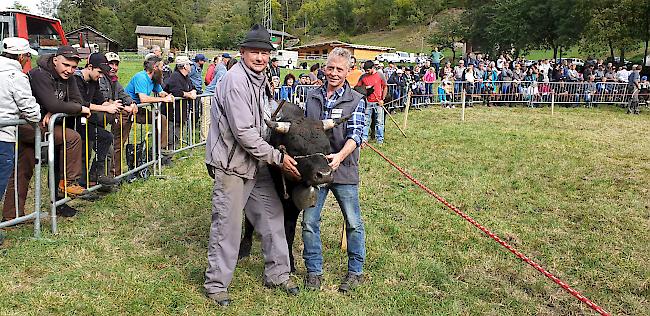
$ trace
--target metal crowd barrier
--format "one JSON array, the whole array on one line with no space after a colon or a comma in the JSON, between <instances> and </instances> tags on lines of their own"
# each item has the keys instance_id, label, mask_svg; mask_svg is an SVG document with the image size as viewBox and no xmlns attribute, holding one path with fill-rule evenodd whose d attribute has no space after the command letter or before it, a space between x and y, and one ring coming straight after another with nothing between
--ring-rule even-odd
<instances>
[{"instance_id":1,"label":"metal crowd barrier","mask_svg":"<svg viewBox=\"0 0 650 316\"><path fill-rule=\"evenodd\" d=\"M193 148L204 145L209 125L209 110L212 94L201 94L194 100L176 98L171 103L147 103L137 104L138 110L136 115L119 113L113 122L104 121L98 128L107 131L110 124L111 138L116 140L103 163L104 169L98 171L108 175L114 172L114 179L122 181L133 181L139 178L147 178L151 175L159 175L165 163L164 159L171 159L171 155ZM85 118L61 113L56 113L50 119L46 140L48 144L48 154L51 219L52 232L57 233L57 208L77 197L68 193L67 160L66 136L71 137L69 130L74 130L80 134L82 140L90 140L89 125L92 125ZM81 178L85 196L104 187L97 182L90 181L91 159L97 162L97 151L102 149L98 147L98 134L108 135L106 132L96 132L94 141L83 141L83 157L77 157L82 160L84 173ZM63 133L63 144L60 149L60 158L63 162L63 168L57 172L55 162L56 147L54 134L56 126L61 126ZM57 182L60 173L63 181L63 189L59 196ZM118 157L113 161L114 152L116 148L120 148Z\"/></svg>"},{"instance_id":2,"label":"metal crowd barrier","mask_svg":"<svg viewBox=\"0 0 650 316\"><path fill-rule=\"evenodd\" d=\"M461 103L461 95L464 90L466 94L468 104L478 103L495 104L525 104L529 106L553 103L591 106L595 104L614 104L625 105L630 101L631 95L627 89L627 83L609 82L547 82L525 81L485 81L483 82L454 82L444 85L440 82L431 84L422 91L414 91L412 98L412 104L416 106L423 104L457 105ZM552 101L552 95L556 95Z\"/></svg>"},{"instance_id":3,"label":"metal crowd barrier","mask_svg":"<svg viewBox=\"0 0 650 316\"><path fill-rule=\"evenodd\" d=\"M41 146L42 148L40 128L37 123L30 123L22 119L10 120L0 121L0 127L15 126L16 130L14 162L13 175L7 180L13 182L14 194L11 196L7 196L2 192L4 199L10 198L14 200L15 209L14 210L13 218L5 218L5 215L10 215L3 212L2 222L0 220L0 228L8 227L33 220L34 228L34 237L39 238L41 234L41 216L44 215L41 211ZM29 214L25 209L21 210L19 209L17 184L18 180L17 173L18 169L19 157L18 152L20 135L18 125L30 125L35 129L34 138L34 157L35 161L34 172L34 202L33 211Z\"/></svg>"}]
</instances>

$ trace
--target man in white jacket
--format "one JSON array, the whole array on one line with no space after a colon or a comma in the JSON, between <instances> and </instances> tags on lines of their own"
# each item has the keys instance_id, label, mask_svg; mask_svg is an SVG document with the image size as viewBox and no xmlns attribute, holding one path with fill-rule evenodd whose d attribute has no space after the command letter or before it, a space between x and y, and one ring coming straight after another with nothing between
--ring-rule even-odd
<instances>
[{"instance_id":1,"label":"man in white jacket","mask_svg":"<svg viewBox=\"0 0 650 316\"><path fill-rule=\"evenodd\" d=\"M29 81L28 76L22 72L23 67L30 59L32 54L36 54L36 52L30 48L27 40L22 38L12 37L7 37L2 42L2 52L0 55L0 82L4 82L0 87L0 123L10 120L24 119L30 122L39 122L41 117L40 111L40 107L33 96ZM14 165L14 151L16 139L16 127L11 125L5 126L0 126L0 194L4 195L8 179L12 173Z\"/></svg>"}]
</instances>

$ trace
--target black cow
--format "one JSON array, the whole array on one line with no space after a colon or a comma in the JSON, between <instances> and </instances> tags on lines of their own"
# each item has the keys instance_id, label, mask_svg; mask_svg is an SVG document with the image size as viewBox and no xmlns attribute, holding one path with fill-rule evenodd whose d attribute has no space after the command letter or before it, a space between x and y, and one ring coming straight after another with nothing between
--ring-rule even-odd
<instances>
[{"instance_id":1,"label":"black cow","mask_svg":"<svg viewBox=\"0 0 650 316\"><path fill-rule=\"evenodd\" d=\"M285 232L289 250L291 271L295 271L294 259L292 249L299 212L304 208L313 206L316 202L315 196L316 186L328 184L333 180L332 171L326 156L331 153L329 138L326 131L349 119L349 117L345 117L335 120L316 120L304 117L304 111L295 104L287 102L282 107L276 120L265 122L272 130L270 143L275 147L281 149L297 161L297 168L303 178L299 181L282 176L281 170L271 167L271 174L283 205L284 211L284 220ZM252 245L253 225L246 219L243 238L240 245L239 258L248 257Z\"/></svg>"}]
</instances>

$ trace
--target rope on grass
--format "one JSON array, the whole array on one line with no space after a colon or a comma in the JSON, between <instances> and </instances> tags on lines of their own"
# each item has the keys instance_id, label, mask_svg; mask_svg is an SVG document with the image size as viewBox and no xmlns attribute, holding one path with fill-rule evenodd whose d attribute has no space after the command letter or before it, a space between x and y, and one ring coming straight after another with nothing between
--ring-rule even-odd
<instances>
[{"instance_id":1,"label":"rope on grass","mask_svg":"<svg viewBox=\"0 0 650 316\"><path fill-rule=\"evenodd\" d=\"M437 194L407 172L370 144L366 142L367 143L363 143L374 151L409 180L434 197L457 214L487 235L512 253L517 257L537 270L545 276L550 279L561 287L567 292L582 302L601 315L605 316L609 316L609 313L576 290L532 260L485 227Z\"/></svg>"}]
</instances>

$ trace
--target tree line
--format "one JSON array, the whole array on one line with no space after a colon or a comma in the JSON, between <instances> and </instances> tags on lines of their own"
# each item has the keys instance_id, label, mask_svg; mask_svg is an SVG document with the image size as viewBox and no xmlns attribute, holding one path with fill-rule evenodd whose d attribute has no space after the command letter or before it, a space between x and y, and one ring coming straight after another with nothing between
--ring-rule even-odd
<instances>
[{"instance_id":1,"label":"tree line","mask_svg":"<svg viewBox=\"0 0 650 316\"><path fill-rule=\"evenodd\" d=\"M517 54L533 49L552 49L555 56L564 49L578 45L584 52L596 54L606 48L612 57L616 54L624 58L625 52L635 48L641 42L647 43L650 37L650 1L621 0L366 0L271 0L273 28L297 35L310 34L321 34L343 38L371 31L388 30L403 26L428 25L428 43L445 47L454 47L453 42L469 43L473 49L489 53L513 51ZM136 42L134 31L136 25L171 26L173 30L172 47L184 48L186 40L190 48L235 48L252 24L261 22L265 17L264 1L250 0L62 0L58 6L57 15L62 21L65 30L69 31L84 25L88 25L117 40L124 49L135 48Z\"/></svg>"}]
</instances>

